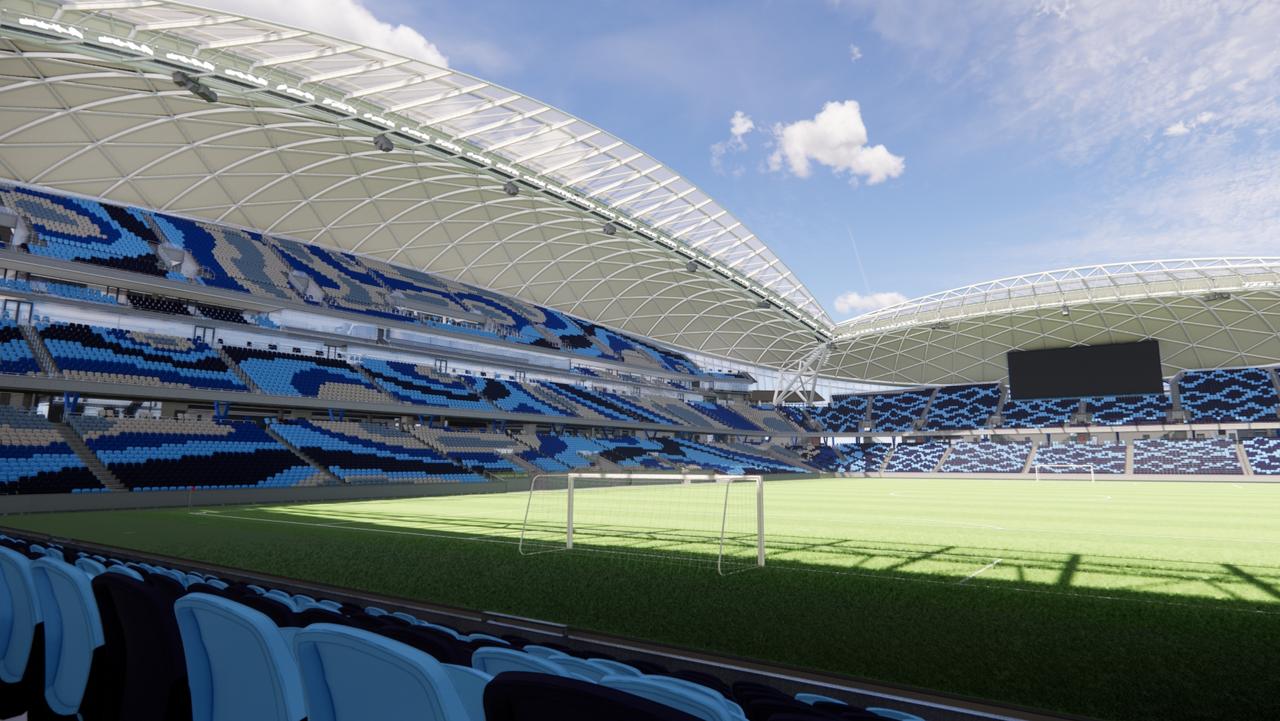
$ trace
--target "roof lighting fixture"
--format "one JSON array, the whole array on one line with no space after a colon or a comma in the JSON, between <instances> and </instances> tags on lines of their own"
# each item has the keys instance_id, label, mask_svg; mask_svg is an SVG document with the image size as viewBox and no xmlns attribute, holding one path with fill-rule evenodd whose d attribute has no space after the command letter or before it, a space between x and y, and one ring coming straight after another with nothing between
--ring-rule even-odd
<instances>
[{"instance_id":1,"label":"roof lighting fixture","mask_svg":"<svg viewBox=\"0 0 1280 721\"><path fill-rule=\"evenodd\" d=\"M209 103L214 103L218 101L218 96L215 91L194 77L182 71L174 71L172 74L172 80L174 84L190 92L194 95Z\"/></svg>"}]
</instances>

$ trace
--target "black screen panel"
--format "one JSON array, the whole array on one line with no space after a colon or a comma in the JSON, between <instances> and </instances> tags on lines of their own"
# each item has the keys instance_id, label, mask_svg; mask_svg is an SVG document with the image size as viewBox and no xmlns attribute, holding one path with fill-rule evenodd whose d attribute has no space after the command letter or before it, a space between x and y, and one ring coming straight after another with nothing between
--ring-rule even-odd
<instances>
[{"instance_id":1,"label":"black screen panel","mask_svg":"<svg viewBox=\"0 0 1280 721\"><path fill-rule=\"evenodd\" d=\"M1158 341L1150 340L1141 342L1012 352L1007 353L1010 390L1010 397L1014 399L1063 398L1089 396L1159 393L1164 391Z\"/></svg>"}]
</instances>

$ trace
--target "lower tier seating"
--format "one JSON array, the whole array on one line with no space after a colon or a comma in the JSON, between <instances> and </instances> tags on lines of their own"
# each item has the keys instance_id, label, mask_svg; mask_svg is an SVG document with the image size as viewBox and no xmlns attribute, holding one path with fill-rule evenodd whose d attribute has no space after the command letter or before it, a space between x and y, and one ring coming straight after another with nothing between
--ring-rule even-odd
<instances>
[{"instance_id":1,"label":"lower tier seating","mask_svg":"<svg viewBox=\"0 0 1280 721\"><path fill-rule=\"evenodd\" d=\"M79 415L71 419L71 425L103 464L127 487L135 491L199 489L224 489L258 487L284 487L315 484L321 481L320 474L252 421L230 421L163 419L121 419Z\"/></svg>"},{"instance_id":2,"label":"lower tier seating","mask_svg":"<svg viewBox=\"0 0 1280 721\"><path fill-rule=\"evenodd\" d=\"M460 464L470 469L490 473L517 473L523 470L508 459L516 450L516 442L508 435L495 433L456 431L419 427L412 430L413 435L422 440Z\"/></svg>"},{"instance_id":3,"label":"lower tier seating","mask_svg":"<svg viewBox=\"0 0 1280 721\"><path fill-rule=\"evenodd\" d=\"M247 387L231 370L216 350L199 339L159 335L114 328L59 323L38 327L41 339L58 368L65 376L82 380L235 391L248 391Z\"/></svg>"},{"instance_id":4,"label":"lower tier seating","mask_svg":"<svg viewBox=\"0 0 1280 721\"><path fill-rule=\"evenodd\" d=\"M1031 444L1023 442L1005 443L982 441L980 442L961 442L953 444L940 469L942 472L959 473L1022 473L1031 450Z\"/></svg>"},{"instance_id":5,"label":"lower tier seating","mask_svg":"<svg viewBox=\"0 0 1280 721\"><path fill-rule=\"evenodd\" d=\"M885 472L902 472L927 473L935 471L941 458L947 447L945 443L930 441L916 444L899 444L894 450L884 468Z\"/></svg>"},{"instance_id":6,"label":"lower tier seating","mask_svg":"<svg viewBox=\"0 0 1280 721\"><path fill-rule=\"evenodd\" d=\"M1088 473L1086 466L1092 467L1093 474L1121 474L1125 472L1126 458L1126 444L1117 442L1103 443L1065 443L1038 446L1033 463L1040 474Z\"/></svg>"},{"instance_id":7,"label":"lower tier seating","mask_svg":"<svg viewBox=\"0 0 1280 721\"><path fill-rule=\"evenodd\" d=\"M892 446L886 443L868 443L864 444L840 444L837 448L844 457L838 470L847 473L880 472L887 456Z\"/></svg>"},{"instance_id":8,"label":"lower tier seating","mask_svg":"<svg viewBox=\"0 0 1280 721\"><path fill-rule=\"evenodd\" d=\"M701 401L690 401L689 405L699 412L714 420L717 424L731 429L753 431L762 430L727 405Z\"/></svg>"},{"instance_id":9,"label":"lower tier seating","mask_svg":"<svg viewBox=\"0 0 1280 721\"><path fill-rule=\"evenodd\" d=\"M1280 438L1272 437L1253 437L1245 439L1241 442L1248 459L1251 468L1254 474L1263 476L1280 475Z\"/></svg>"},{"instance_id":10,"label":"lower tier seating","mask_svg":"<svg viewBox=\"0 0 1280 721\"><path fill-rule=\"evenodd\" d=\"M397 400L415 404L448 408L487 411L495 407L485 401L459 378L435 372L427 366L372 358L365 358L361 363L362 368L389 394Z\"/></svg>"},{"instance_id":11,"label":"lower tier seating","mask_svg":"<svg viewBox=\"0 0 1280 721\"><path fill-rule=\"evenodd\" d=\"M298 420L285 422L275 421L270 427L291 445L346 483L386 483L483 482L483 476L446 457L422 441L399 429L372 423Z\"/></svg>"},{"instance_id":12,"label":"lower tier seating","mask_svg":"<svg viewBox=\"0 0 1280 721\"><path fill-rule=\"evenodd\" d=\"M563 417L575 417L573 413L564 408L552 404L535 397L518 382L501 380L494 378L480 378L472 376L463 376L462 380L480 397L502 410L514 413L523 413Z\"/></svg>"},{"instance_id":13,"label":"lower tier seating","mask_svg":"<svg viewBox=\"0 0 1280 721\"><path fill-rule=\"evenodd\" d=\"M33 413L8 406L0 406L0 494L64 493L106 490L69 445L56 427L46 419Z\"/></svg>"},{"instance_id":14,"label":"lower tier seating","mask_svg":"<svg viewBox=\"0 0 1280 721\"><path fill-rule=\"evenodd\" d=\"M597 454L603 449L591 439L573 434L559 434L540 433L524 437L523 441L529 449L520 452L520 457L548 473L555 473L588 468L593 464L589 457Z\"/></svg>"},{"instance_id":15,"label":"lower tier seating","mask_svg":"<svg viewBox=\"0 0 1280 721\"><path fill-rule=\"evenodd\" d=\"M823 471L834 472L841 471L845 458L834 448L825 444L800 444L787 447L808 465Z\"/></svg>"},{"instance_id":16,"label":"lower tier seating","mask_svg":"<svg viewBox=\"0 0 1280 721\"><path fill-rule=\"evenodd\" d=\"M1242 473L1236 445L1233 441L1223 438L1188 440L1141 439L1133 442L1133 473L1140 474L1217 475Z\"/></svg>"}]
</instances>

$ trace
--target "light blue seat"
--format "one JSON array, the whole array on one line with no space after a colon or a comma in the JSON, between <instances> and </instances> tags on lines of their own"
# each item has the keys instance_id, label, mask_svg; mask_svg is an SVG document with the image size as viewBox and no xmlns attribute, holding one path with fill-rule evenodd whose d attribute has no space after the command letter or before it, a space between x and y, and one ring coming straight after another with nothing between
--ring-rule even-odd
<instances>
[{"instance_id":1,"label":"light blue seat","mask_svg":"<svg viewBox=\"0 0 1280 721\"><path fill-rule=\"evenodd\" d=\"M810 693L797 693L794 698L798 701L811 705L819 702L843 705L849 705L844 701L820 694Z\"/></svg>"},{"instance_id":2,"label":"light blue seat","mask_svg":"<svg viewBox=\"0 0 1280 721\"><path fill-rule=\"evenodd\" d=\"M287 593L277 589L273 589L263 594L264 598L270 599L279 603L285 606L290 610L296 612L302 610L298 605L294 598Z\"/></svg>"},{"instance_id":3,"label":"light blue seat","mask_svg":"<svg viewBox=\"0 0 1280 721\"><path fill-rule=\"evenodd\" d=\"M707 721L743 721L745 716L740 707L715 691L695 683L672 677L651 675L637 676L607 676L599 681L600 685L633 694L679 710Z\"/></svg>"},{"instance_id":4,"label":"light blue seat","mask_svg":"<svg viewBox=\"0 0 1280 721\"><path fill-rule=\"evenodd\" d=\"M72 715L78 712L88 682L95 651L105 643L101 621L89 577L81 570L63 561L47 556L32 563L32 574L43 615L45 650L45 668L44 691L46 703L57 714Z\"/></svg>"},{"instance_id":5,"label":"light blue seat","mask_svg":"<svg viewBox=\"0 0 1280 721\"><path fill-rule=\"evenodd\" d=\"M232 601L203 593L191 593L177 600L174 606L185 655L191 694L193 721L240 721L244 719L259 721L301 721L306 715L302 685L295 660L280 631L265 614Z\"/></svg>"},{"instance_id":6,"label":"light blue seat","mask_svg":"<svg viewBox=\"0 0 1280 721\"><path fill-rule=\"evenodd\" d=\"M374 617L385 616L389 614L385 610L375 606L370 606L365 608L365 613L370 616Z\"/></svg>"},{"instance_id":7,"label":"light blue seat","mask_svg":"<svg viewBox=\"0 0 1280 721\"><path fill-rule=\"evenodd\" d=\"M488 634L482 633L473 633L463 637L459 636L464 640L469 641L483 640L499 644L503 646L511 646L510 642L505 639Z\"/></svg>"},{"instance_id":8,"label":"light blue seat","mask_svg":"<svg viewBox=\"0 0 1280 721\"><path fill-rule=\"evenodd\" d=\"M342 608L341 604L333 600L325 599L317 602L316 605L321 608L327 610L332 611L336 613L340 613Z\"/></svg>"},{"instance_id":9,"label":"light blue seat","mask_svg":"<svg viewBox=\"0 0 1280 721\"><path fill-rule=\"evenodd\" d=\"M627 664L609 659L594 658L585 660L587 663L600 669L606 672L606 675L631 676L640 676L644 675L641 671Z\"/></svg>"},{"instance_id":10,"label":"light blue seat","mask_svg":"<svg viewBox=\"0 0 1280 721\"><path fill-rule=\"evenodd\" d=\"M493 647L483 647L473 652L472 659L472 667L483 672L494 676L507 671L520 671L556 675L590 681L590 679L564 669L550 660L507 648Z\"/></svg>"},{"instance_id":11,"label":"light blue seat","mask_svg":"<svg viewBox=\"0 0 1280 721\"><path fill-rule=\"evenodd\" d=\"M473 719L454 687L451 675L444 665L422 651L367 631L334 624L317 623L300 630L294 635L293 646L303 681L308 721L364 721L368 719L412 719L424 721L483 721L483 716Z\"/></svg>"},{"instance_id":12,"label":"light blue seat","mask_svg":"<svg viewBox=\"0 0 1280 721\"><path fill-rule=\"evenodd\" d=\"M483 701L484 691L488 683L492 679L491 675L470 667L451 664L442 664L448 673L455 690L468 713L472 721L484 721L485 717Z\"/></svg>"},{"instance_id":13,"label":"light blue seat","mask_svg":"<svg viewBox=\"0 0 1280 721\"><path fill-rule=\"evenodd\" d=\"M113 564L107 568L105 572L121 574L140 582L144 582L143 576L135 570L127 566L120 564Z\"/></svg>"},{"instance_id":14,"label":"light blue seat","mask_svg":"<svg viewBox=\"0 0 1280 721\"><path fill-rule=\"evenodd\" d=\"M597 683L606 676L613 675L611 671L594 664L587 660L574 657L564 654L548 659L569 673L575 674ZM639 675L638 671L635 675Z\"/></svg>"},{"instance_id":15,"label":"light blue seat","mask_svg":"<svg viewBox=\"0 0 1280 721\"><path fill-rule=\"evenodd\" d=\"M88 575L91 579L104 572L106 568L103 564L91 558L85 557L81 557L76 560L75 565L80 570Z\"/></svg>"},{"instance_id":16,"label":"light blue seat","mask_svg":"<svg viewBox=\"0 0 1280 721\"><path fill-rule=\"evenodd\" d=\"M889 719L892 721L925 721L922 717L909 713L881 707L867 707L867 711L881 717Z\"/></svg>"},{"instance_id":17,"label":"light blue seat","mask_svg":"<svg viewBox=\"0 0 1280 721\"><path fill-rule=\"evenodd\" d=\"M523 647L524 652L541 658L556 659L569 656L566 653L547 647L534 644L530 644Z\"/></svg>"},{"instance_id":18,"label":"light blue seat","mask_svg":"<svg viewBox=\"0 0 1280 721\"><path fill-rule=\"evenodd\" d=\"M30 657L36 627L43 621L29 558L11 549L0 546L0 594L3 598L0 602L0 681L6 684L17 684L22 680Z\"/></svg>"}]
</instances>

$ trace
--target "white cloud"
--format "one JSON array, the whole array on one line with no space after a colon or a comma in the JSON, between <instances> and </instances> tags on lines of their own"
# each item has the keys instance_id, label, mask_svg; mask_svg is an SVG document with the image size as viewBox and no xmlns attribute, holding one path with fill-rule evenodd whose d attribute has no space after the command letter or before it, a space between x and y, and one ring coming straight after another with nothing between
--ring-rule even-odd
<instances>
[{"instance_id":1,"label":"white cloud","mask_svg":"<svg viewBox=\"0 0 1280 721\"><path fill-rule=\"evenodd\" d=\"M1189 134L1191 130L1186 123L1180 121L1165 128L1163 134L1168 137L1175 137Z\"/></svg>"},{"instance_id":2,"label":"white cloud","mask_svg":"<svg viewBox=\"0 0 1280 721\"><path fill-rule=\"evenodd\" d=\"M740 110L736 110L730 119L730 139L716 143L711 146L711 165L718 172L724 172L724 156L731 152L740 152L747 149L745 136L756 128L753 119ZM732 170L735 176L740 175L743 171L742 167L737 167Z\"/></svg>"},{"instance_id":3,"label":"white cloud","mask_svg":"<svg viewBox=\"0 0 1280 721\"><path fill-rule=\"evenodd\" d=\"M851 62L856 62L862 58L863 56L862 52L858 46L854 44L849 44L849 54Z\"/></svg>"},{"instance_id":4,"label":"white cloud","mask_svg":"<svg viewBox=\"0 0 1280 721\"><path fill-rule=\"evenodd\" d=\"M1212 121L1216 116L1214 113L1206 111L1198 114L1191 121L1179 121L1165 128L1163 135L1167 137L1175 137L1187 135L1192 131Z\"/></svg>"},{"instance_id":5,"label":"white cloud","mask_svg":"<svg viewBox=\"0 0 1280 721\"><path fill-rule=\"evenodd\" d=\"M288 2L264 2L260 0L202 0L201 4L213 8L311 30L342 39L351 40L370 47L418 59L435 65L448 67L448 59L439 49L416 30L403 24L393 24L380 20L357 0L292 0Z\"/></svg>"},{"instance_id":6,"label":"white cloud","mask_svg":"<svg viewBox=\"0 0 1280 721\"><path fill-rule=\"evenodd\" d=\"M805 178L811 174L811 161L827 166L837 173L847 173L855 179L860 178L873 185L901 175L905 168L904 159L889 152L884 145L867 146L867 131L861 116L859 103L852 99L841 102L829 101L813 119L775 125L773 129L776 146L768 161L769 169L776 171L785 167L795 176Z\"/></svg>"},{"instance_id":7,"label":"white cloud","mask_svg":"<svg viewBox=\"0 0 1280 721\"><path fill-rule=\"evenodd\" d=\"M877 292L864 295L853 290L839 295L834 302L834 306L837 312L843 315L850 315L856 313L862 313L901 303L907 300L906 296L898 292Z\"/></svg>"}]
</instances>

